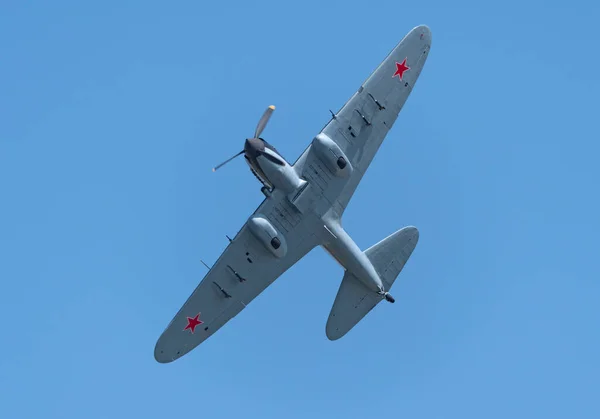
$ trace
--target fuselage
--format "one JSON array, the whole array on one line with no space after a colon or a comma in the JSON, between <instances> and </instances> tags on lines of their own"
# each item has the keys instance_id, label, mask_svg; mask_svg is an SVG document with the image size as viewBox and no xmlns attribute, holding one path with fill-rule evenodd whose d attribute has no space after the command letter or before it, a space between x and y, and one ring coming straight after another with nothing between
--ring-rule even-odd
<instances>
[{"instance_id":1,"label":"fuselage","mask_svg":"<svg viewBox=\"0 0 600 419\"><path fill-rule=\"evenodd\" d=\"M361 250L341 225L339 217L332 216L329 211L323 218L323 240L322 247L345 269L352 273L372 291L381 293L385 291L381 280L374 267L366 255ZM272 189L279 189L287 195L292 195L307 182L300 178L296 171L278 152L274 147L261 138L246 140L244 151L246 161L253 172L265 187Z\"/></svg>"},{"instance_id":2,"label":"fuselage","mask_svg":"<svg viewBox=\"0 0 600 419\"><path fill-rule=\"evenodd\" d=\"M350 272L366 285L370 290L381 293L385 291L381 279L373 265L366 255L343 228L339 219L326 217L324 220L324 227L326 231L325 239L322 247L346 270Z\"/></svg>"}]
</instances>

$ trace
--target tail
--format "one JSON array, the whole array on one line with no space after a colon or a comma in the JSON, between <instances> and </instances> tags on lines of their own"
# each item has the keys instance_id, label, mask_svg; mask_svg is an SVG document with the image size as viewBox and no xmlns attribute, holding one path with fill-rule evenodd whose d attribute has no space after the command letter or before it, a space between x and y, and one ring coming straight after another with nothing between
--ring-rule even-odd
<instances>
[{"instance_id":1,"label":"tail","mask_svg":"<svg viewBox=\"0 0 600 419\"><path fill-rule=\"evenodd\" d=\"M351 273L346 271L336 297L327 322L326 331L328 339L333 340L339 339L351 329L382 300L382 296L368 289ZM396 279L414 250L418 241L419 235L417 228L410 226L401 229L364 251L383 282L385 291L389 292ZM393 302L393 298L388 294L384 295L388 301Z\"/></svg>"}]
</instances>

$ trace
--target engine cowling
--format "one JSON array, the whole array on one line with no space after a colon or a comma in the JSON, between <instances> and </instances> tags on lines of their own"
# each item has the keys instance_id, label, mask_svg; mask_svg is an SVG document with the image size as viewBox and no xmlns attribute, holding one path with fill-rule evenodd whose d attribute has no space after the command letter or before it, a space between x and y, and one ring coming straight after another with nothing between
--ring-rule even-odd
<instances>
[{"instance_id":1,"label":"engine cowling","mask_svg":"<svg viewBox=\"0 0 600 419\"><path fill-rule=\"evenodd\" d=\"M263 214L257 214L248 220L248 227L253 234L265 248L277 258L281 258L285 256L287 252L287 244L285 238L272 224Z\"/></svg>"},{"instance_id":2,"label":"engine cowling","mask_svg":"<svg viewBox=\"0 0 600 419\"><path fill-rule=\"evenodd\" d=\"M264 173L269 183L286 194L287 195L292 194L300 189L306 182L305 180L301 179L293 168L280 156L276 153L267 149L262 154L257 157L258 164Z\"/></svg>"},{"instance_id":3,"label":"engine cowling","mask_svg":"<svg viewBox=\"0 0 600 419\"><path fill-rule=\"evenodd\" d=\"M319 133L313 140L312 145L316 153L334 175L341 177L347 177L352 173L353 168L351 163L345 154L337 144L329 137L323 133Z\"/></svg>"}]
</instances>

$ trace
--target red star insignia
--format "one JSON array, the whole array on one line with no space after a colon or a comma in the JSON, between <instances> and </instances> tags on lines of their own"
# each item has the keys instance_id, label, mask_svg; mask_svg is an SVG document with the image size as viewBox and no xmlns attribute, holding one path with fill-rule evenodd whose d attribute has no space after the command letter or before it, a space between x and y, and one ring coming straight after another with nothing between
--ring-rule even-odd
<instances>
[{"instance_id":1,"label":"red star insignia","mask_svg":"<svg viewBox=\"0 0 600 419\"><path fill-rule=\"evenodd\" d=\"M200 313L198 313L194 318L188 317L187 318L188 325L184 328L184 331L190 328L191 333L194 333L195 329L198 325L203 324L203 322L199 319Z\"/></svg>"},{"instance_id":2,"label":"red star insignia","mask_svg":"<svg viewBox=\"0 0 600 419\"><path fill-rule=\"evenodd\" d=\"M402 63L400 63L396 62L396 71L392 77L399 76L400 81L401 79L402 81L404 72L405 72L410 69L410 67L406 65L407 58L405 58Z\"/></svg>"}]
</instances>

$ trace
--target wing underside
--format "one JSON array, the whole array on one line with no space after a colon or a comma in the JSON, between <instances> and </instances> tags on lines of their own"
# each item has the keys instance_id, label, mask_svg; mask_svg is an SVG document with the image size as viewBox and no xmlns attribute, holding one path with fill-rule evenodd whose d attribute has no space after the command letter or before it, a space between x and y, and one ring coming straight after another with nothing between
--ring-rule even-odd
<instances>
[{"instance_id":1,"label":"wing underside","mask_svg":"<svg viewBox=\"0 0 600 419\"><path fill-rule=\"evenodd\" d=\"M341 217L357 186L389 131L394 124L424 65L431 43L431 34L427 26L418 26L409 32L321 131L318 145L314 140L293 165L298 174L308 181L308 186L293 205L277 193L264 201L241 229L166 328L155 346L155 358L160 362L170 362L184 355L203 342L242 310L276 279L321 242L318 231L324 226L320 218L331 208ZM358 321L378 303L368 295L363 297L362 285L349 273L343 281L335 301L343 316L352 316L341 322L343 328ZM264 217L286 240L286 250L273 253L251 228L250 221L255 216Z\"/></svg>"},{"instance_id":2,"label":"wing underside","mask_svg":"<svg viewBox=\"0 0 600 419\"><path fill-rule=\"evenodd\" d=\"M427 26L422 25L412 29L393 49L383 61L365 81L356 92L333 117L320 133L333 141L340 150L330 150L335 154L341 151L350 163L352 170L348 177L337 176L327 169L322 157L315 148L317 137L294 164L297 171L318 188L318 194L330 202L341 216L364 174L398 116L413 88L424 66L431 44L431 32Z\"/></svg>"},{"instance_id":3,"label":"wing underside","mask_svg":"<svg viewBox=\"0 0 600 419\"><path fill-rule=\"evenodd\" d=\"M155 357L157 361L164 363L173 361L189 352L207 339L241 311L256 297L280 276L320 242L314 234L316 230L315 219L300 213L287 201L276 196L265 200L224 251L217 261L190 296L159 338L155 348ZM268 220L286 242L286 251L276 255L277 251L269 251L263 240L258 238L249 225L255 216Z\"/></svg>"}]
</instances>

